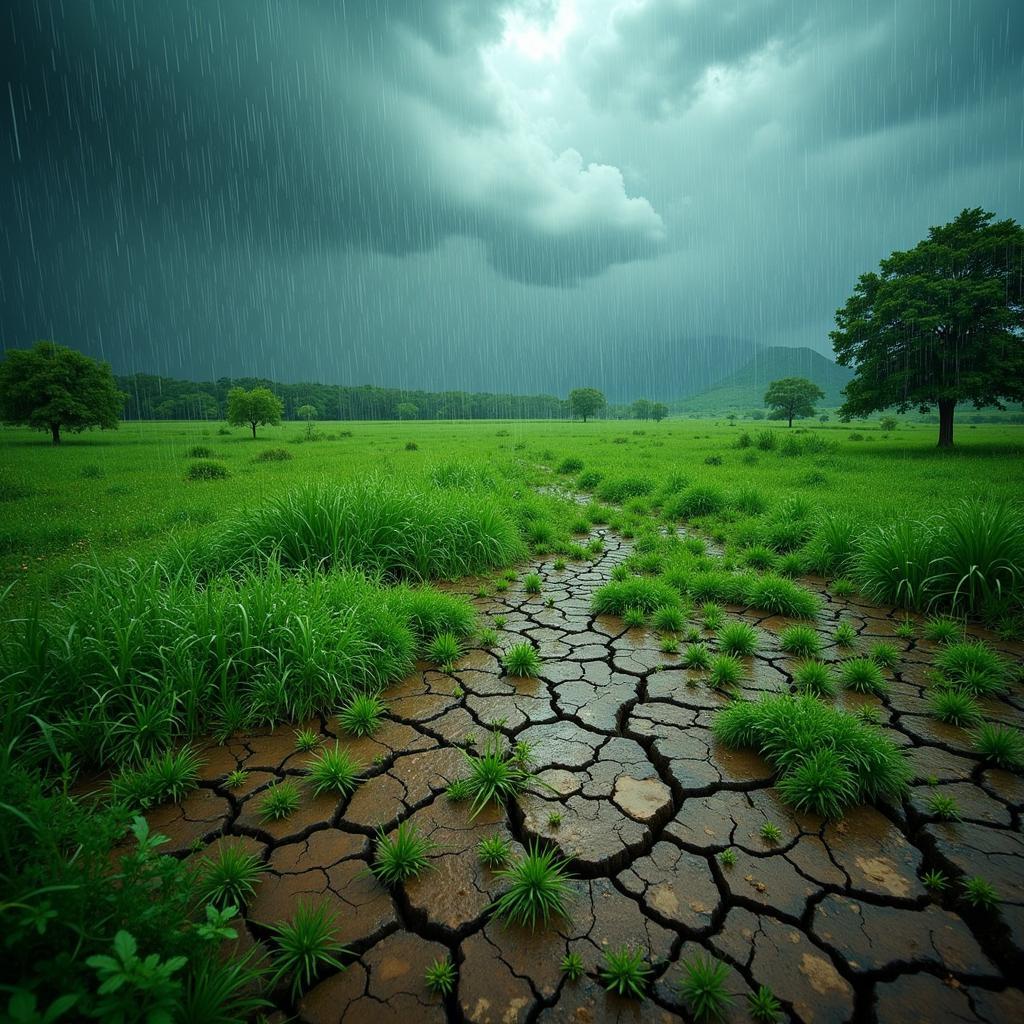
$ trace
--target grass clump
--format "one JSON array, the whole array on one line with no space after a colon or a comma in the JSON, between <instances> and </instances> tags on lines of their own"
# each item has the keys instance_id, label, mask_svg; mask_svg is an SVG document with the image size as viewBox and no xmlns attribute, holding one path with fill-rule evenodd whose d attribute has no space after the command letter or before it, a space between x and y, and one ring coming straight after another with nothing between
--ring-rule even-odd
<instances>
[{"instance_id":1,"label":"grass clump","mask_svg":"<svg viewBox=\"0 0 1024 1024\"><path fill-rule=\"evenodd\" d=\"M879 667L875 662L867 658L853 658L842 663L840 671L840 677L843 687L852 691L865 694L884 695L887 691L887 685Z\"/></svg>"},{"instance_id":2,"label":"grass clump","mask_svg":"<svg viewBox=\"0 0 1024 1024\"><path fill-rule=\"evenodd\" d=\"M706 629L714 631L719 629L722 625L724 621L725 615L724 609L718 604L712 601L708 601L703 604L701 610L702 623Z\"/></svg>"},{"instance_id":3,"label":"grass clump","mask_svg":"<svg viewBox=\"0 0 1024 1024\"><path fill-rule=\"evenodd\" d=\"M576 982L585 972L584 963L582 957L579 953L572 952L567 954L562 959L559 966L561 973L565 975L566 979L571 982Z\"/></svg>"},{"instance_id":4,"label":"grass clump","mask_svg":"<svg viewBox=\"0 0 1024 1024\"><path fill-rule=\"evenodd\" d=\"M197 882L200 898L205 902L221 908L230 906L243 907L253 894L260 876L266 869L257 856L247 851L237 844L223 844L213 857L207 857L200 860Z\"/></svg>"},{"instance_id":5,"label":"grass clump","mask_svg":"<svg viewBox=\"0 0 1024 1024\"><path fill-rule=\"evenodd\" d=\"M662 580L636 577L625 580L613 581L599 588L592 597L591 610L596 614L623 615L628 609L639 609L649 615L661 607L680 607L680 598L678 592Z\"/></svg>"},{"instance_id":6,"label":"grass clump","mask_svg":"<svg viewBox=\"0 0 1024 1024\"><path fill-rule=\"evenodd\" d=\"M282 781L273 784L266 790L260 805L260 816L263 821L280 821L289 817L298 809L300 802L300 793L295 784L289 781Z\"/></svg>"},{"instance_id":7,"label":"grass clump","mask_svg":"<svg viewBox=\"0 0 1024 1024\"><path fill-rule=\"evenodd\" d=\"M264 450L256 457L254 461L262 463L290 461L294 456L284 448L271 448Z\"/></svg>"},{"instance_id":8,"label":"grass clump","mask_svg":"<svg viewBox=\"0 0 1024 1024\"><path fill-rule=\"evenodd\" d=\"M743 675L743 667L741 662L734 656L727 654L719 654L711 659L709 667L709 681L711 685L719 689L728 689L738 685Z\"/></svg>"},{"instance_id":9,"label":"grass clump","mask_svg":"<svg viewBox=\"0 0 1024 1024\"><path fill-rule=\"evenodd\" d=\"M523 580L524 591L528 594L535 595L541 593L542 585L542 580L539 574L535 573L530 573L525 576Z\"/></svg>"},{"instance_id":10,"label":"grass clump","mask_svg":"<svg viewBox=\"0 0 1024 1024\"><path fill-rule=\"evenodd\" d=\"M689 669L705 670L711 667L712 655L706 644L702 642L689 643L682 655L682 666Z\"/></svg>"},{"instance_id":11,"label":"grass clump","mask_svg":"<svg viewBox=\"0 0 1024 1024\"><path fill-rule=\"evenodd\" d=\"M192 461L186 472L186 478L190 481L206 481L228 479L231 475L227 467L220 462L207 459Z\"/></svg>"},{"instance_id":12,"label":"grass clump","mask_svg":"<svg viewBox=\"0 0 1024 1024\"><path fill-rule=\"evenodd\" d=\"M810 626L801 624L796 624L785 627L779 634L779 639L782 650L788 653L807 658L818 657L822 651L822 642L817 630Z\"/></svg>"},{"instance_id":13,"label":"grass clump","mask_svg":"<svg viewBox=\"0 0 1024 1024\"><path fill-rule=\"evenodd\" d=\"M1001 724L984 723L978 729L973 738L974 748L985 760L1005 769L1019 772L1024 766L1024 736L1019 730Z\"/></svg>"},{"instance_id":14,"label":"grass clump","mask_svg":"<svg viewBox=\"0 0 1024 1024\"><path fill-rule=\"evenodd\" d=\"M798 667L793 674L793 683L798 692L812 695L816 697L831 697L837 694L837 686L831 670L827 664L819 661L807 661Z\"/></svg>"},{"instance_id":15,"label":"grass clump","mask_svg":"<svg viewBox=\"0 0 1024 1024\"><path fill-rule=\"evenodd\" d=\"M757 632L751 625L741 622L734 622L727 625L720 633L718 639L719 647L724 653L736 656L751 656L757 651Z\"/></svg>"},{"instance_id":16,"label":"grass clump","mask_svg":"<svg viewBox=\"0 0 1024 1024\"><path fill-rule=\"evenodd\" d=\"M436 960L430 965L425 973L424 981L428 990L435 994L446 996L450 995L454 989L458 971L449 956L445 958Z\"/></svg>"},{"instance_id":17,"label":"grass clump","mask_svg":"<svg viewBox=\"0 0 1024 1024\"><path fill-rule=\"evenodd\" d=\"M337 793L344 797L350 796L360 783L361 766L336 742L334 748L323 748L308 764L308 777L315 795L331 792Z\"/></svg>"},{"instance_id":18,"label":"grass clump","mask_svg":"<svg viewBox=\"0 0 1024 1024\"><path fill-rule=\"evenodd\" d=\"M660 632L672 633L681 631L685 621L681 608L677 605L662 605L654 610L651 621L653 627Z\"/></svg>"},{"instance_id":19,"label":"grass clump","mask_svg":"<svg viewBox=\"0 0 1024 1024\"><path fill-rule=\"evenodd\" d=\"M643 610L639 608L628 608L622 616L624 625L628 628L641 628L646 625L647 617Z\"/></svg>"},{"instance_id":20,"label":"grass clump","mask_svg":"<svg viewBox=\"0 0 1024 1024\"><path fill-rule=\"evenodd\" d=\"M180 802L198 783L201 760L191 748L185 747L177 751L171 751L147 757L138 768L126 768L113 780L112 789L114 799L133 809L144 809L168 802Z\"/></svg>"},{"instance_id":21,"label":"grass clump","mask_svg":"<svg viewBox=\"0 0 1024 1024\"><path fill-rule=\"evenodd\" d=\"M790 580L774 574L765 574L752 581L748 589L747 599L750 606L776 614L797 618L813 619L820 609L820 600L814 595Z\"/></svg>"},{"instance_id":22,"label":"grass clump","mask_svg":"<svg viewBox=\"0 0 1024 1024\"><path fill-rule=\"evenodd\" d=\"M508 841L498 834L482 838L477 845L478 858L483 865L491 869L499 868L506 864L511 854L511 847Z\"/></svg>"},{"instance_id":23,"label":"grass clump","mask_svg":"<svg viewBox=\"0 0 1024 1024\"><path fill-rule=\"evenodd\" d=\"M798 809L834 817L853 804L901 797L907 790L910 772L901 750L871 727L861 723L853 716L826 705L809 695L770 695L756 702L738 701L718 713L713 726L716 737L727 746L756 749L778 771L780 795Z\"/></svg>"},{"instance_id":24,"label":"grass clump","mask_svg":"<svg viewBox=\"0 0 1024 1024\"><path fill-rule=\"evenodd\" d=\"M756 991L748 993L747 999L748 1011L751 1017L760 1024L774 1024L780 1019L782 1012L781 1004L769 986L761 984Z\"/></svg>"},{"instance_id":25,"label":"grass clump","mask_svg":"<svg viewBox=\"0 0 1024 1024\"><path fill-rule=\"evenodd\" d=\"M857 635L855 630L851 624L847 622L840 622L836 627L834 635L836 645L840 647L847 648L852 647L856 640Z\"/></svg>"},{"instance_id":26,"label":"grass clump","mask_svg":"<svg viewBox=\"0 0 1024 1024\"><path fill-rule=\"evenodd\" d=\"M966 641L947 644L935 658L934 664L942 676L964 692L977 696L987 696L1002 693L1006 687L1007 666L1002 658L981 641Z\"/></svg>"},{"instance_id":27,"label":"grass clump","mask_svg":"<svg viewBox=\"0 0 1024 1024\"><path fill-rule=\"evenodd\" d=\"M868 657L878 665L883 668L892 669L898 664L900 656L900 652L894 644L884 641L879 641L872 645L869 651Z\"/></svg>"},{"instance_id":28,"label":"grass clump","mask_svg":"<svg viewBox=\"0 0 1024 1024\"><path fill-rule=\"evenodd\" d=\"M277 953L275 958L276 968L273 984L290 975L292 979L291 991L293 1000L311 986L321 972L328 967L340 970L344 968L337 958L351 952L335 938L334 917L324 902L316 904L300 903L292 920L272 926Z\"/></svg>"},{"instance_id":29,"label":"grass clump","mask_svg":"<svg viewBox=\"0 0 1024 1024\"><path fill-rule=\"evenodd\" d=\"M382 718L387 710L382 700L374 694L361 693L354 696L339 712L338 719L343 729L349 734L360 738L372 735L380 728Z\"/></svg>"},{"instance_id":30,"label":"grass clump","mask_svg":"<svg viewBox=\"0 0 1024 1024\"><path fill-rule=\"evenodd\" d=\"M679 983L679 991L690 1013L698 1024L722 1020L732 1003L732 997L724 987L729 974L727 966L720 961L698 956L682 963L683 975Z\"/></svg>"},{"instance_id":31,"label":"grass clump","mask_svg":"<svg viewBox=\"0 0 1024 1024\"><path fill-rule=\"evenodd\" d=\"M301 729L296 732L296 749L300 752L308 752L313 750L320 744L320 735L316 730L310 729Z\"/></svg>"},{"instance_id":32,"label":"grass clump","mask_svg":"<svg viewBox=\"0 0 1024 1024\"><path fill-rule=\"evenodd\" d=\"M530 927L532 931L539 921L545 927L553 917L566 917L566 904L569 897L570 876L566 873L567 861L559 858L552 849L542 850L538 844L532 844L528 849L526 855L509 868L498 871L497 877L509 883L509 888L492 905L492 914L507 923Z\"/></svg>"},{"instance_id":33,"label":"grass clump","mask_svg":"<svg viewBox=\"0 0 1024 1024\"><path fill-rule=\"evenodd\" d=\"M455 634L446 631L438 634L432 639L427 647L426 654L430 661L439 666L447 669L453 666L462 653L461 642Z\"/></svg>"},{"instance_id":34,"label":"grass clump","mask_svg":"<svg viewBox=\"0 0 1024 1024\"><path fill-rule=\"evenodd\" d=\"M378 831L373 864L369 870L383 885L391 887L418 876L429 867L429 854L436 850L436 845L418 831L414 825L406 821L399 825L393 837L387 836L382 829Z\"/></svg>"},{"instance_id":35,"label":"grass clump","mask_svg":"<svg viewBox=\"0 0 1024 1024\"><path fill-rule=\"evenodd\" d=\"M647 963L643 951L626 946L613 950L604 950L603 963L598 972L606 990L615 994L641 1000L645 998L647 981L652 969Z\"/></svg>"},{"instance_id":36,"label":"grass clump","mask_svg":"<svg viewBox=\"0 0 1024 1024\"><path fill-rule=\"evenodd\" d=\"M999 896L994 886L981 876L972 876L963 880L961 897L964 902L974 908L989 911L995 908L999 901Z\"/></svg>"},{"instance_id":37,"label":"grass clump","mask_svg":"<svg viewBox=\"0 0 1024 1024\"><path fill-rule=\"evenodd\" d=\"M963 624L955 619L945 616L935 616L927 620L923 629L923 634L926 639L938 643L948 643L963 637Z\"/></svg>"},{"instance_id":38,"label":"grass clump","mask_svg":"<svg viewBox=\"0 0 1024 1024\"><path fill-rule=\"evenodd\" d=\"M535 778L528 768L529 760L516 756L516 750L506 750L501 734L495 729L480 754L474 754L466 750L462 752L468 766L467 794L471 799L471 817L475 818L489 803L505 804L529 785Z\"/></svg>"},{"instance_id":39,"label":"grass clump","mask_svg":"<svg viewBox=\"0 0 1024 1024\"><path fill-rule=\"evenodd\" d=\"M538 653L531 643L525 642L511 646L506 652L502 661L503 666L508 674L515 677L528 678L536 677L540 670L540 659Z\"/></svg>"},{"instance_id":40,"label":"grass clump","mask_svg":"<svg viewBox=\"0 0 1024 1024\"><path fill-rule=\"evenodd\" d=\"M981 708L972 695L953 687L940 687L931 694L930 703L933 715L939 720L948 724L960 727L969 727L981 721Z\"/></svg>"}]
</instances>

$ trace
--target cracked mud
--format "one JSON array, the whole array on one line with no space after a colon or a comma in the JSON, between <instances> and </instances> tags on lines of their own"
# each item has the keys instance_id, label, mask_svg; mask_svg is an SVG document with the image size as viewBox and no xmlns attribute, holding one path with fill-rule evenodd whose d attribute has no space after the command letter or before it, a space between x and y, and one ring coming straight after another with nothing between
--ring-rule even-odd
<instances>
[{"instance_id":1,"label":"cracked mud","mask_svg":"<svg viewBox=\"0 0 1024 1024\"><path fill-rule=\"evenodd\" d=\"M819 581L803 580L826 600L817 624L830 661L840 660L831 635L840 618L855 626L860 650L882 637L902 650L884 698L843 695L844 705L877 704L885 732L909 753L915 781L904 805L854 808L838 823L794 813L777 798L768 766L752 753L722 749L714 741L710 723L726 699L660 649L656 635L589 612L591 595L630 552L629 543L599 529L607 550L594 564L555 571L552 560L534 560L543 592L530 597L516 581L496 597L474 600L485 626L504 615L497 651L526 638L537 647L543 663L538 679L511 679L491 651L470 650L448 674L426 664L386 694L390 717L373 737L352 741L330 720L306 723L333 744L336 737L364 767L362 784L347 801L304 791L300 809L282 822L263 823L257 810L263 789L283 777L301 778L308 754L296 753L293 728L234 737L226 746L208 746L202 786L180 805L152 812L151 825L171 837L171 851L192 857L203 844L241 843L268 867L245 911L249 941L266 943L270 924L291 917L302 900L326 899L337 916L338 936L357 956L344 971L323 977L290 1011L307 1024L369 1021L579 1022L688 1020L677 991L681 961L701 952L724 960L734 1001L727 1020L748 1020L745 994L766 983L782 1003L786 1019L829 1024L848 1021L1004 1021L1024 1019L1024 994L1014 983L1024 965L1024 844L1020 832L1024 782L1013 774L984 767L965 734L927 717L926 674L936 647L893 634L904 613L833 598ZM551 843L571 862L573 896L568 919L535 934L491 920L487 911L501 884L476 858L476 843L497 832L509 840L516 855L533 839ZM465 768L459 747L494 730L531 744L541 782L506 809L490 807L471 821L467 804L448 801L444 790ZM409 820L436 843L431 871L391 892L367 873L376 830L390 831ZM744 660L743 696L789 690L793 660L780 652L776 634L789 620L731 606L728 617L752 623L759 633L759 654ZM606 994L596 978L603 951L625 944L643 947L653 966L650 1000L641 1004ZM1002 900L994 912L973 911L956 898L957 878L987 877ZM457 988L447 999L427 992L423 974L432 962L449 955L458 968ZM984 702L987 717L1022 724L1020 695ZM928 810L934 791L956 798L962 821L939 821ZM588 974L572 984L561 976L558 963L569 951L580 954ZM950 888L936 898L921 883L924 872L938 869L950 876ZM245 786L228 791L224 776L236 767L249 770ZM769 845L759 834L765 821L778 825L782 838ZM473 596L482 581L466 580L445 589ZM1016 661L1023 650L985 637ZM736 860L726 867L717 856L729 847Z\"/></svg>"}]
</instances>

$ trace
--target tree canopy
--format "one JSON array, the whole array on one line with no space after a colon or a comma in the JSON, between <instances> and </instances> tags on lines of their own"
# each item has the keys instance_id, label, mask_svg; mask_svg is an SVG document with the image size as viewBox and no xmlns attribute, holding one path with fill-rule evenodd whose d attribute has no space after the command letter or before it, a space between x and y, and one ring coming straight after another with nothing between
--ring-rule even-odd
<instances>
[{"instance_id":1,"label":"tree canopy","mask_svg":"<svg viewBox=\"0 0 1024 1024\"><path fill-rule=\"evenodd\" d=\"M569 402L573 417L581 417L585 423L589 417L595 415L605 408L606 404L605 395L597 389L588 387L574 389L570 392Z\"/></svg>"},{"instance_id":2,"label":"tree canopy","mask_svg":"<svg viewBox=\"0 0 1024 1024\"><path fill-rule=\"evenodd\" d=\"M659 402L654 402L651 407L651 416L657 423L668 416L669 412L669 408L665 403Z\"/></svg>"},{"instance_id":3,"label":"tree canopy","mask_svg":"<svg viewBox=\"0 0 1024 1024\"><path fill-rule=\"evenodd\" d=\"M846 399L840 411L845 417L862 416L893 406L901 413L913 407L927 413L934 404L939 408L939 447L952 446L955 405L970 401L978 408L1024 397L1024 229L1012 219L995 222L992 213L976 208L963 210L951 223L930 229L927 238L908 251L896 251L881 261L879 271L862 274L851 297L835 314L836 329L830 334L839 364L855 366L855 376L845 389Z\"/></svg>"},{"instance_id":4,"label":"tree canopy","mask_svg":"<svg viewBox=\"0 0 1024 1024\"><path fill-rule=\"evenodd\" d=\"M108 364L96 361L75 350L47 341L40 341L30 349L11 349L0 366L0 418L9 425L25 425L50 432L53 445L60 444L62 430L78 432L91 427L117 429L125 397L118 389Z\"/></svg>"},{"instance_id":5,"label":"tree canopy","mask_svg":"<svg viewBox=\"0 0 1024 1024\"><path fill-rule=\"evenodd\" d=\"M815 414L814 402L825 397L823 390L813 382L808 379L800 377L788 377L771 382L766 392L764 402L771 409L773 418L787 419L790 427L794 418L809 417Z\"/></svg>"},{"instance_id":6,"label":"tree canopy","mask_svg":"<svg viewBox=\"0 0 1024 1024\"><path fill-rule=\"evenodd\" d=\"M261 386L248 391L237 387L231 389L228 394L228 422L233 425L249 425L255 440L257 425L274 425L280 423L283 412L283 403L267 388Z\"/></svg>"}]
</instances>

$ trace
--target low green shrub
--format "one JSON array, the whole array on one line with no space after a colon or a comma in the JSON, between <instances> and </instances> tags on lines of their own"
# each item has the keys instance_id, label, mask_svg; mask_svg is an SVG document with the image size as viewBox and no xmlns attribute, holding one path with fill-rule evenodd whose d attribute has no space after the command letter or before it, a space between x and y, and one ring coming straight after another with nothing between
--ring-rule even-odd
<instances>
[{"instance_id":1,"label":"low green shrub","mask_svg":"<svg viewBox=\"0 0 1024 1024\"><path fill-rule=\"evenodd\" d=\"M680 597L677 591L662 580L637 577L621 581L613 581L600 587L594 594L591 601L591 609L596 614L624 615L628 609L639 609L648 615L661 607L680 607Z\"/></svg>"},{"instance_id":2,"label":"low green shrub","mask_svg":"<svg viewBox=\"0 0 1024 1024\"><path fill-rule=\"evenodd\" d=\"M186 473L187 479L191 481L205 481L226 479L231 476L226 466L219 462L211 460L198 460L190 463Z\"/></svg>"}]
</instances>

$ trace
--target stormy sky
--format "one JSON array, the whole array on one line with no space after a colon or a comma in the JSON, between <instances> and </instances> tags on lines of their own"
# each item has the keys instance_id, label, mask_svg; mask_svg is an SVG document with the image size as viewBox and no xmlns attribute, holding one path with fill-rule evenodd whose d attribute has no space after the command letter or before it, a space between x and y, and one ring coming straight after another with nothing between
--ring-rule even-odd
<instances>
[{"instance_id":1,"label":"stormy sky","mask_svg":"<svg viewBox=\"0 0 1024 1024\"><path fill-rule=\"evenodd\" d=\"M106 358L118 371L197 377L248 375L337 383L557 393L580 383L602 386L614 397L675 398L746 357L752 344L806 345L827 353L832 316L864 269L972 205L1024 220L1024 5L1018 0L65 0L6 0L0 7L0 347L21 346L44 336Z\"/></svg>"}]
</instances>

